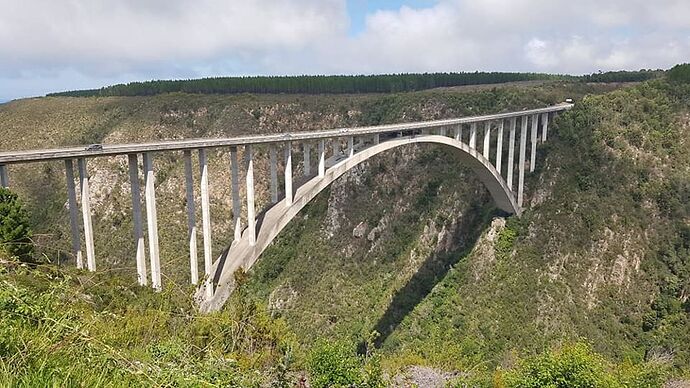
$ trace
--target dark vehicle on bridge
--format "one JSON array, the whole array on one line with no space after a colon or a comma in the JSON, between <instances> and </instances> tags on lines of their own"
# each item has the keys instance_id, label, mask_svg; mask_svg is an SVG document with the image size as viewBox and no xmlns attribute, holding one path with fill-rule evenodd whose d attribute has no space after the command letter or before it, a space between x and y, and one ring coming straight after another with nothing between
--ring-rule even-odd
<instances>
[{"instance_id":1,"label":"dark vehicle on bridge","mask_svg":"<svg viewBox=\"0 0 690 388\"><path fill-rule=\"evenodd\" d=\"M86 147L86 151L102 151L103 149L103 148L102 144L91 144Z\"/></svg>"}]
</instances>

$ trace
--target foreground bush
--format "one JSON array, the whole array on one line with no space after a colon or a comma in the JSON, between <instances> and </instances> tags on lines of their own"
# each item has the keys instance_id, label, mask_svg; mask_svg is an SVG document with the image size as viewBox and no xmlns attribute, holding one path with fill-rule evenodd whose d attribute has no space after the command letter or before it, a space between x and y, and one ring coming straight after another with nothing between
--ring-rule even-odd
<instances>
[{"instance_id":1,"label":"foreground bush","mask_svg":"<svg viewBox=\"0 0 690 388\"><path fill-rule=\"evenodd\" d=\"M31 241L31 230L29 226L29 218L27 213L17 195L12 192L8 189L0 187L0 253L26 260L30 259L33 248Z\"/></svg>"},{"instance_id":2,"label":"foreground bush","mask_svg":"<svg viewBox=\"0 0 690 388\"><path fill-rule=\"evenodd\" d=\"M664 380L664 369L660 364L650 363L637 365L625 364L619 367L614 367L607 363L604 358L594 352L587 344L578 343L522 361L516 369L508 372L505 376L505 383L507 387L522 388L536 388L540 387L571 388L609 387L613 388L634 387L662 387Z\"/></svg>"},{"instance_id":3,"label":"foreground bush","mask_svg":"<svg viewBox=\"0 0 690 388\"><path fill-rule=\"evenodd\" d=\"M381 370L376 357L367 357L358 355L353 346L338 342L324 342L316 345L309 356L307 367L310 377L310 385L315 388L336 387L383 387L384 385L381 375Z\"/></svg>"}]
</instances>

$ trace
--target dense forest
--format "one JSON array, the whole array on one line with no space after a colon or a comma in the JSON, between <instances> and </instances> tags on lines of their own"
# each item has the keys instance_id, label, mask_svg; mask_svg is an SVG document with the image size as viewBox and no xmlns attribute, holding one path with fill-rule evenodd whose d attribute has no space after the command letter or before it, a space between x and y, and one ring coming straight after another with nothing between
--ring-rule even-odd
<instances>
[{"instance_id":1,"label":"dense forest","mask_svg":"<svg viewBox=\"0 0 690 388\"><path fill-rule=\"evenodd\" d=\"M236 77L220 77L184 80L159 80L115 85L96 89L69 91L49 94L48 96L65 96L80 97L103 96L146 96L176 92L203 94L272 93L305 94L320 94L387 93L416 91L434 88L484 84L494 84L510 82L537 80L580 79L586 82L633 82L642 81L658 77L663 71L642 70L640 71L624 71L600 73L578 77L540 73L494 72L427 73L415 74L366 75L266 76Z\"/></svg>"}]
</instances>

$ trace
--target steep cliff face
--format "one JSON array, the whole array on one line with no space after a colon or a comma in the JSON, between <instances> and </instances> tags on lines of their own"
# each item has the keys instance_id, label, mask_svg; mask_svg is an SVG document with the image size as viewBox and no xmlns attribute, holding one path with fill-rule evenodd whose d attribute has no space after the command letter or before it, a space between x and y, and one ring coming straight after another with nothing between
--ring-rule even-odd
<instances>
[{"instance_id":1,"label":"steep cliff face","mask_svg":"<svg viewBox=\"0 0 690 388\"><path fill-rule=\"evenodd\" d=\"M512 362L515 353L533 352L566 338L584 337L609 356L638 359L653 353L671 354L677 366L687 365L688 319L689 180L687 94L660 81L581 100L582 95L607 91L613 87L555 83L477 91L447 90L394 95L336 96L210 96L166 95L147 98L54 98L20 101L0 106L0 146L4 149L32 148L103 141L116 142L277 132L443 118L541 106L576 97L577 109L557 121L548 143L539 150L538 170L527 177L527 213L519 219L496 212L483 185L455 159L453 152L438 146L409 146L375 157L344 176L308 205L262 256L244 286L249 293L267 302L273 316L282 316L304 345L323 337L363 341L378 331L374 344L382 349L390 366L427 363L454 369L484 369ZM133 274L129 187L124 157L91 161L97 264ZM12 183L28 203L46 255L68 261L69 240L64 177L59 163L11 168ZM183 167L178 154L159 154L155 160L164 281L184 283L188 278ZM232 240L228 149L210 151L212 221L215 253ZM268 201L267 150L259 148L256 169L259 208ZM301 150L294 149L294 161L301 161ZM296 176L303 168L295 163Z\"/></svg>"}]
</instances>

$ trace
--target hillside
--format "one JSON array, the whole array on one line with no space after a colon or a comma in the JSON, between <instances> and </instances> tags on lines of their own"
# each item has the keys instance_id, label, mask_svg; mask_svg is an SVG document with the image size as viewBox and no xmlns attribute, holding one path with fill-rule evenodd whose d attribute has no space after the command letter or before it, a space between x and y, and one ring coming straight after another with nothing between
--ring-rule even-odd
<instances>
[{"instance_id":1,"label":"hillside","mask_svg":"<svg viewBox=\"0 0 690 388\"><path fill-rule=\"evenodd\" d=\"M522 218L506 218L495 210L486 191L470 173L452 162L453 155L438 147L410 147L379 156L343 177L311 203L272 245L248 275L239 295L255 302L234 302L225 313L235 320L238 306L250 303L254 312L266 308L270 316L257 315L267 327L280 326L280 335L264 343L269 350L288 337L299 360L323 339L338 339L368 351L376 347L384 370L393 375L415 364L461 373L459 379L488 383L497 369L514 369L519 359L572 340L588 342L607 359L617 363L663 360L674 375L690 374L690 331L688 294L690 290L690 155L687 151L690 128L688 87L658 80L614 90L619 86L560 82L472 91L442 90L389 95L302 96L208 96L171 94L148 97L41 98L0 105L0 148L19 149L76 144L288 131L454 117L543 106L574 97L577 107L557 121L550 141L539 152L538 172L527 177L529 209ZM134 283L128 184L124 158L92 162L97 259L99 267L117 270L114 279L125 291L127 279ZM12 183L29 208L41 253L70 267L64 179L60 165L48 163L10 169ZM184 197L179 158L163 155L156 159L164 288L178 292L186 280ZM211 170L214 250L218 253L230 239L229 178L227 150L212 151ZM188 302L184 297L172 302L153 294L135 303L135 311L176 310ZM126 360L140 360L141 347L165 339L165 330L147 341L128 339ZM258 163L259 205L267 203L266 164ZM122 307L123 294L98 309L134 320ZM279 362L281 355L268 352L266 365ZM191 321L203 320L186 307L182 310ZM261 362L246 362L243 366L257 369ZM97 277L107 283L108 273Z\"/></svg>"}]
</instances>

